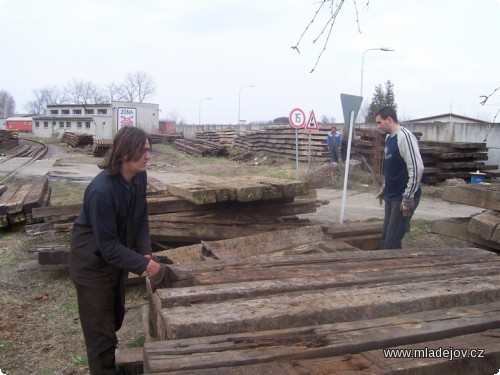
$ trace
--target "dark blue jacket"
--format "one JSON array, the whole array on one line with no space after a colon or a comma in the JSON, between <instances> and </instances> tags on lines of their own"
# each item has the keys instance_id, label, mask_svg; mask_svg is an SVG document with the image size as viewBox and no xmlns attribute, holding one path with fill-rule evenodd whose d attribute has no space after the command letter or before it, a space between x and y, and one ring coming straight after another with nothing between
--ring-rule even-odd
<instances>
[{"instance_id":1,"label":"dark blue jacket","mask_svg":"<svg viewBox=\"0 0 500 375\"><path fill-rule=\"evenodd\" d=\"M117 282L123 270L132 272L139 275L144 272L149 261L144 255L151 254L151 246L148 221L146 196L147 178L146 171L135 176L130 185L121 174L109 176L106 169L96 176L85 190L83 206L74 226L71 239L70 260L69 264L70 274L73 281L84 286L111 285Z\"/></svg>"}]
</instances>

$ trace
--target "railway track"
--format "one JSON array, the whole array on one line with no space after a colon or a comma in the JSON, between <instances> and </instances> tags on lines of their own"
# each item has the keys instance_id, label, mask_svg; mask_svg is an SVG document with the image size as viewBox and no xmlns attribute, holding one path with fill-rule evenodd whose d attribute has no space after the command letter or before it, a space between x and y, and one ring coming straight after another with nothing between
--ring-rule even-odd
<instances>
[{"instance_id":1,"label":"railway track","mask_svg":"<svg viewBox=\"0 0 500 375\"><path fill-rule=\"evenodd\" d=\"M0 184L5 182L17 174L20 170L36 161L44 158L48 151L48 146L44 143L39 141L20 139L18 145L12 149L6 150L4 155L0 158L0 164L9 163L13 158L24 159L20 163L16 163L16 166L4 175L0 175Z\"/></svg>"}]
</instances>

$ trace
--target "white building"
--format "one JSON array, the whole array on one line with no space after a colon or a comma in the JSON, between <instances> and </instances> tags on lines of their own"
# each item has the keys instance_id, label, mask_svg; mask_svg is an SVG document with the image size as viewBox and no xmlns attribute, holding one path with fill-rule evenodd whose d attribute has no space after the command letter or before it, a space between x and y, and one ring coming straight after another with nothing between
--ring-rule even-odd
<instances>
[{"instance_id":1,"label":"white building","mask_svg":"<svg viewBox=\"0 0 500 375\"><path fill-rule=\"evenodd\" d=\"M111 139L121 126L136 126L142 128L148 133L159 133L159 122L158 118L159 108L159 104L120 102L112 102L104 104L60 104L48 105L44 115L33 116L33 135L40 137L60 137L65 132L70 132L92 134L97 139Z\"/></svg>"}]
</instances>

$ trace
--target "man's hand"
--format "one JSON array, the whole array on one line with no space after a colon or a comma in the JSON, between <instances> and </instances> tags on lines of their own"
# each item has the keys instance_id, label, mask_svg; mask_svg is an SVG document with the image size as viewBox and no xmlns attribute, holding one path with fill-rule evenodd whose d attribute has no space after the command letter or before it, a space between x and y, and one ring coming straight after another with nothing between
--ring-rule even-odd
<instances>
[{"instance_id":1,"label":"man's hand","mask_svg":"<svg viewBox=\"0 0 500 375\"><path fill-rule=\"evenodd\" d=\"M384 189L381 189L377 195L376 194L376 199L379 199L379 204L382 205L384 200L385 200L385 193Z\"/></svg>"},{"instance_id":2,"label":"man's hand","mask_svg":"<svg viewBox=\"0 0 500 375\"><path fill-rule=\"evenodd\" d=\"M159 271L150 276L148 274L151 284L152 292L154 292L159 288L166 288L170 286L170 278L169 276L171 272L170 268L165 264L163 263L157 263L159 267Z\"/></svg>"},{"instance_id":3,"label":"man's hand","mask_svg":"<svg viewBox=\"0 0 500 375\"><path fill-rule=\"evenodd\" d=\"M414 199L412 198L403 197L402 203L401 204L400 209L402 212L403 217L409 217L414 206Z\"/></svg>"}]
</instances>

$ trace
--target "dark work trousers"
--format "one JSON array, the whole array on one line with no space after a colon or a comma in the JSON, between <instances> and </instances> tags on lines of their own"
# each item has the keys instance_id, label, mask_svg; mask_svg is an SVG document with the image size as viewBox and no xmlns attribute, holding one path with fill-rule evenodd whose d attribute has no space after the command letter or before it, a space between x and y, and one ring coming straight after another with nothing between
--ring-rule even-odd
<instances>
[{"instance_id":1,"label":"dark work trousers","mask_svg":"<svg viewBox=\"0 0 500 375\"><path fill-rule=\"evenodd\" d=\"M381 249L402 249L402 240L406 232L408 232L410 228L410 221L419 203L420 195L414 199L414 206L409 216L403 217L400 207L401 205L401 201L391 201L385 200L385 213L381 237Z\"/></svg>"},{"instance_id":2,"label":"dark work trousers","mask_svg":"<svg viewBox=\"0 0 500 375\"><path fill-rule=\"evenodd\" d=\"M90 373L92 375L113 375L118 373L115 364L115 349L118 342L116 333L120 328L123 322L125 314L125 277L121 277L119 283L114 287L88 287L75 284L77 295L80 320L84 336Z\"/></svg>"}]
</instances>

